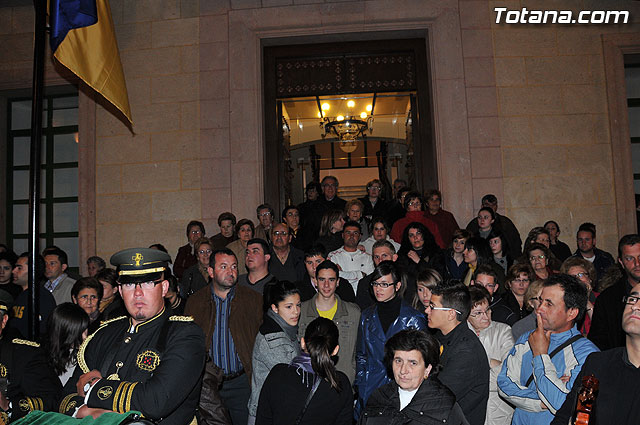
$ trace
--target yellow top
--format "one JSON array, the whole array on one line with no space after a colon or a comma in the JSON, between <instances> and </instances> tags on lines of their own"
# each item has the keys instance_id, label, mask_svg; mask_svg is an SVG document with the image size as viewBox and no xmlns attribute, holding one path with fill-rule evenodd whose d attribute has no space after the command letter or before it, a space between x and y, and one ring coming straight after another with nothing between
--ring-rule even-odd
<instances>
[{"instance_id":1,"label":"yellow top","mask_svg":"<svg viewBox=\"0 0 640 425\"><path fill-rule=\"evenodd\" d=\"M334 305L331 309L325 311L317 310L320 317L326 318L332 321L337 311L338 300L336 298L336 301Z\"/></svg>"}]
</instances>

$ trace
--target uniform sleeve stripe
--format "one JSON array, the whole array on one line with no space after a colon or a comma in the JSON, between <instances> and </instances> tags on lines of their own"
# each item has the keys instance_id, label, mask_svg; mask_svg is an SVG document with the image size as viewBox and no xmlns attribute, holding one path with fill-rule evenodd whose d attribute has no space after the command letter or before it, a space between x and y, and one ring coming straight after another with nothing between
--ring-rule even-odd
<instances>
[{"instance_id":1,"label":"uniform sleeve stripe","mask_svg":"<svg viewBox=\"0 0 640 425\"><path fill-rule=\"evenodd\" d=\"M132 394L134 389L137 384L137 382L135 383L133 383L129 386L126 398L125 408L125 412L127 412L131 410L131 404Z\"/></svg>"},{"instance_id":2,"label":"uniform sleeve stripe","mask_svg":"<svg viewBox=\"0 0 640 425\"><path fill-rule=\"evenodd\" d=\"M118 408L118 399L121 392L125 383L123 382L121 383L120 383L113 397L112 406L112 410L117 412L118 411L117 406Z\"/></svg>"}]
</instances>

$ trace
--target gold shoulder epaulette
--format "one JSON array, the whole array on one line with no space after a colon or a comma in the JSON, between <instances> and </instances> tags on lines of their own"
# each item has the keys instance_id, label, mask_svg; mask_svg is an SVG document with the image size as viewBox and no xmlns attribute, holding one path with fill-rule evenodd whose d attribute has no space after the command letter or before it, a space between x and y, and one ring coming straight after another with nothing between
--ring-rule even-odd
<instances>
[{"instance_id":1,"label":"gold shoulder epaulette","mask_svg":"<svg viewBox=\"0 0 640 425\"><path fill-rule=\"evenodd\" d=\"M21 344L36 347L40 347L40 344L33 341L15 338L11 341L16 344Z\"/></svg>"},{"instance_id":2,"label":"gold shoulder epaulette","mask_svg":"<svg viewBox=\"0 0 640 425\"><path fill-rule=\"evenodd\" d=\"M123 316L125 315L121 316L104 321L101 321L100 324L101 327L106 325L112 322L120 320L129 317L128 316Z\"/></svg>"},{"instance_id":3,"label":"gold shoulder epaulette","mask_svg":"<svg viewBox=\"0 0 640 425\"><path fill-rule=\"evenodd\" d=\"M174 315L169 317L169 320L172 321L186 322L190 322L194 321L193 317L191 316L186 316Z\"/></svg>"}]
</instances>

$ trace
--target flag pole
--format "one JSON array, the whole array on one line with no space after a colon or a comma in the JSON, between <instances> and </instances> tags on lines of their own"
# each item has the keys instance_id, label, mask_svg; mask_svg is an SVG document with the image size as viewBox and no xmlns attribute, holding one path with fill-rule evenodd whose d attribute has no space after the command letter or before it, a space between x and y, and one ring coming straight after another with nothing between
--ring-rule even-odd
<instances>
[{"instance_id":1,"label":"flag pole","mask_svg":"<svg viewBox=\"0 0 640 425\"><path fill-rule=\"evenodd\" d=\"M30 217L28 250L29 254L28 298L27 304L29 313L28 322L28 339L37 340L39 336L39 287L36 274L36 265L39 254L39 229L40 191L41 157L42 123L42 111L44 83L44 68L46 33L46 0L34 0L35 17L34 40L33 78L32 91L31 124L29 190L29 211Z\"/></svg>"}]
</instances>

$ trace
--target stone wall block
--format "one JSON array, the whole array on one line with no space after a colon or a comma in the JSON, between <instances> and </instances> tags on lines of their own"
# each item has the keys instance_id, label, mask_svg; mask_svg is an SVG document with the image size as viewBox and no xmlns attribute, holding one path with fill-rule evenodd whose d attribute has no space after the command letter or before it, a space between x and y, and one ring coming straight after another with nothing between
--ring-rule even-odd
<instances>
[{"instance_id":1,"label":"stone wall block","mask_svg":"<svg viewBox=\"0 0 640 425\"><path fill-rule=\"evenodd\" d=\"M96 167L96 194L114 194L122 192L122 165L103 165Z\"/></svg>"},{"instance_id":2,"label":"stone wall block","mask_svg":"<svg viewBox=\"0 0 640 425\"><path fill-rule=\"evenodd\" d=\"M230 0L230 5L232 10L240 9L244 9L257 8L261 6L261 0Z\"/></svg>"},{"instance_id":3,"label":"stone wall block","mask_svg":"<svg viewBox=\"0 0 640 425\"><path fill-rule=\"evenodd\" d=\"M464 67L462 53L462 42L459 25L459 22L456 16L456 19L439 19L434 22L433 30L430 34L432 41L434 51L446 51L450 53L446 55L436 54L431 58L435 63L434 70L435 78L440 79L460 79L464 78Z\"/></svg>"},{"instance_id":4,"label":"stone wall block","mask_svg":"<svg viewBox=\"0 0 640 425\"><path fill-rule=\"evenodd\" d=\"M502 168L501 151L499 147L489 147L487 148L474 148L470 149L471 161L472 178L502 178Z\"/></svg>"},{"instance_id":5,"label":"stone wall block","mask_svg":"<svg viewBox=\"0 0 640 425\"><path fill-rule=\"evenodd\" d=\"M181 69L180 57L180 48L176 47L171 47L167 48L138 50L124 51L120 53L123 68L126 78L145 76L150 76L167 75L180 73Z\"/></svg>"},{"instance_id":6,"label":"stone wall block","mask_svg":"<svg viewBox=\"0 0 640 425\"><path fill-rule=\"evenodd\" d=\"M219 42L215 43L199 44L200 68L201 71L216 70L228 70L229 63L228 56L228 52L229 46L227 42Z\"/></svg>"},{"instance_id":7,"label":"stone wall block","mask_svg":"<svg viewBox=\"0 0 640 425\"><path fill-rule=\"evenodd\" d=\"M220 100L201 101L200 116L201 128L205 129L214 128L229 128L229 99L218 99Z\"/></svg>"},{"instance_id":8,"label":"stone wall block","mask_svg":"<svg viewBox=\"0 0 640 425\"><path fill-rule=\"evenodd\" d=\"M341 25L348 23L355 26L359 26L365 24L365 8L353 7L353 3L335 2L336 3L324 5L320 11L315 5L301 6L297 7L302 10L299 11L301 22L299 23L301 26L314 25L310 22L320 16L320 22L322 26ZM277 15L273 15L274 19L272 21L275 27L281 25L281 21Z\"/></svg>"},{"instance_id":9,"label":"stone wall block","mask_svg":"<svg viewBox=\"0 0 640 425\"><path fill-rule=\"evenodd\" d=\"M130 136L131 132L123 121L124 119L105 109L101 105L107 102L98 98L96 110L96 134L98 137L107 136ZM139 106L134 104L132 107L132 115L136 115Z\"/></svg>"},{"instance_id":10,"label":"stone wall block","mask_svg":"<svg viewBox=\"0 0 640 425\"><path fill-rule=\"evenodd\" d=\"M495 75L496 85L500 87L511 86L522 86L526 84L526 75L524 58L520 57L510 57L508 58L495 58Z\"/></svg>"},{"instance_id":11,"label":"stone wall block","mask_svg":"<svg viewBox=\"0 0 640 425\"><path fill-rule=\"evenodd\" d=\"M537 205L535 189L536 183L535 178L527 177L504 177L503 182L505 197L503 202L506 209L517 208L524 208Z\"/></svg>"},{"instance_id":12,"label":"stone wall block","mask_svg":"<svg viewBox=\"0 0 640 425\"><path fill-rule=\"evenodd\" d=\"M229 40L228 28L228 19L227 15L213 15L211 16L206 16L200 17L199 32L199 42L204 43L225 42Z\"/></svg>"},{"instance_id":13,"label":"stone wall block","mask_svg":"<svg viewBox=\"0 0 640 425\"><path fill-rule=\"evenodd\" d=\"M231 8L230 4L230 0L218 0L214 1L207 1L201 2L200 7L200 16L213 15L226 14Z\"/></svg>"},{"instance_id":14,"label":"stone wall block","mask_svg":"<svg viewBox=\"0 0 640 425\"><path fill-rule=\"evenodd\" d=\"M181 189L200 189L202 185L201 170L201 161L203 160L197 159L191 160L183 160L180 162L181 178Z\"/></svg>"},{"instance_id":15,"label":"stone wall block","mask_svg":"<svg viewBox=\"0 0 640 425\"><path fill-rule=\"evenodd\" d=\"M596 145L580 145L569 148L568 155L568 161L572 166L575 174L582 175L587 175L598 176L598 178L606 179L606 176L611 174L612 167L611 146L607 144L598 144ZM610 190L613 191L613 186L611 185ZM612 181L612 177L608 179Z\"/></svg>"},{"instance_id":16,"label":"stone wall block","mask_svg":"<svg viewBox=\"0 0 640 425\"><path fill-rule=\"evenodd\" d=\"M200 0L180 0L180 18L189 18L196 17L200 16Z\"/></svg>"},{"instance_id":17,"label":"stone wall block","mask_svg":"<svg viewBox=\"0 0 640 425\"><path fill-rule=\"evenodd\" d=\"M262 0L262 8L271 7L286 6L293 5L293 0Z\"/></svg>"},{"instance_id":18,"label":"stone wall block","mask_svg":"<svg viewBox=\"0 0 640 425\"><path fill-rule=\"evenodd\" d=\"M180 74L176 75L151 77L151 87L152 103L160 103L179 102L196 101L199 97L199 73L191 73L189 74Z\"/></svg>"},{"instance_id":19,"label":"stone wall block","mask_svg":"<svg viewBox=\"0 0 640 425\"><path fill-rule=\"evenodd\" d=\"M497 116L498 112L496 91L495 87L478 87L474 88L467 88L466 91L468 113L469 117L478 117Z\"/></svg>"},{"instance_id":20,"label":"stone wall block","mask_svg":"<svg viewBox=\"0 0 640 425\"><path fill-rule=\"evenodd\" d=\"M200 128L200 113L199 111L200 105L198 101L192 102L185 102L180 104L181 114L180 128L183 130L196 131Z\"/></svg>"},{"instance_id":21,"label":"stone wall block","mask_svg":"<svg viewBox=\"0 0 640 425\"><path fill-rule=\"evenodd\" d=\"M605 87L601 85L566 85L562 87L565 106L567 113L603 113L607 112L607 100Z\"/></svg>"},{"instance_id":22,"label":"stone wall block","mask_svg":"<svg viewBox=\"0 0 640 425\"><path fill-rule=\"evenodd\" d=\"M180 17L180 0L124 0L123 15L123 22L128 23L135 22L156 21L176 19Z\"/></svg>"},{"instance_id":23,"label":"stone wall block","mask_svg":"<svg viewBox=\"0 0 640 425\"><path fill-rule=\"evenodd\" d=\"M108 260L114 253L122 249L122 240L123 226L118 223L101 224L99 222L96 226L96 255Z\"/></svg>"},{"instance_id":24,"label":"stone wall block","mask_svg":"<svg viewBox=\"0 0 640 425\"><path fill-rule=\"evenodd\" d=\"M487 29L491 27L492 18L493 12L489 8L488 1L465 1L459 3L460 25L462 29Z\"/></svg>"},{"instance_id":25,"label":"stone wall block","mask_svg":"<svg viewBox=\"0 0 640 425\"><path fill-rule=\"evenodd\" d=\"M185 224L191 219L201 217L201 193L197 190L192 190L188 191L184 190L183 191L167 192L156 192L151 195L152 202L151 215L152 220L157 221L178 221Z\"/></svg>"},{"instance_id":26,"label":"stone wall block","mask_svg":"<svg viewBox=\"0 0 640 425\"><path fill-rule=\"evenodd\" d=\"M492 57L494 53L493 51L492 36L492 31L488 29L464 29L461 30L463 51L463 55L465 58L470 57Z\"/></svg>"},{"instance_id":27,"label":"stone wall block","mask_svg":"<svg viewBox=\"0 0 640 425\"><path fill-rule=\"evenodd\" d=\"M200 152L199 133L196 129L192 131L186 131L159 133L151 134L151 161L166 161L177 160L196 159L200 157Z\"/></svg>"},{"instance_id":28,"label":"stone wall block","mask_svg":"<svg viewBox=\"0 0 640 425\"><path fill-rule=\"evenodd\" d=\"M558 114L564 111L563 105L564 101L563 90L559 90L558 87L545 86L539 87L506 87L498 88L498 101L500 105L500 114L507 116L514 115L518 116L534 114Z\"/></svg>"},{"instance_id":29,"label":"stone wall block","mask_svg":"<svg viewBox=\"0 0 640 425\"><path fill-rule=\"evenodd\" d=\"M526 29L497 29L493 32L495 53L496 57L540 56L552 56L557 54L557 32L556 26L540 27L531 26Z\"/></svg>"},{"instance_id":30,"label":"stone wall block","mask_svg":"<svg viewBox=\"0 0 640 425\"><path fill-rule=\"evenodd\" d=\"M224 157L229 158L230 154L230 145L229 128L222 128L220 129L207 129L200 130L200 143L201 147L200 156L205 158L214 157L219 158Z\"/></svg>"},{"instance_id":31,"label":"stone wall block","mask_svg":"<svg viewBox=\"0 0 640 425\"><path fill-rule=\"evenodd\" d=\"M224 70L218 71L200 71L200 99L204 100L215 99L229 99L229 84L228 71Z\"/></svg>"},{"instance_id":32,"label":"stone wall block","mask_svg":"<svg viewBox=\"0 0 640 425\"><path fill-rule=\"evenodd\" d=\"M185 232L185 228L188 221L193 218L189 217L182 220L168 221L154 221L143 223L133 223L127 224L122 236L122 247L150 246L152 244L161 242L167 249L170 255L175 259L178 248L186 243Z\"/></svg>"},{"instance_id":33,"label":"stone wall block","mask_svg":"<svg viewBox=\"0 0 640 425\"><path fill-rule=\"evenodd\" d=\"M114 28L117 36L118 46L120 52L130 50L147 49L151 48L151 39L149 35L151 32L151 22L140 22L136 23L119 25Z\"/></svg>"},{"instance_id":34,"label":"stone wall block","mask_svg":"<svg viewBox=\"0 0 640 425\"><path fill-rule=\"evenodd\" d=\"M144 109L134 112L134 131L141 133L163 132L177 130L180 128L180 104L172 103L165 103L161 104L153 104Z\"/></svg>"},{"instance_id":35,"label":"stone wall block","mask_svg":"<svg viewBox=\"0 0 640 425\"><path fill-rule=\"evenodd\" d=\"M533 144L552 145L582 145L593 144L595 140L593 128L593 119L592 115L580 114L575 115L543 115L530 117Z\"/></svg>"},{"instance_id":36,"label":"stone wall block","mask_svg":"<svg viewBox=\"0 0 640 425\"><path fill-rule=\"evenodd\" d=\"M192 73L197 72L200 68L200 60L199 56L200 48L197 44L192 46L184 46L180 48L180 67L181 72L186 73Z\"/></svg>"},{"instance_id":37,"label":"stone wall block","mask_svg":"<svg viewBox=\"0 0 640 425\"><path fill-rule=\"evenodd\" d=\"M202 218L205 220L216 220L220 213L227 211L233 211L238 220L246 216L241 216L236 210L232 208L231 193L231 188L222 188L218 189L201 189L202 197ZM205 226L209 229L208 225Z\"/></svg>"},{"instance_id":38,"label":"stone wall block","mask_svg":"<svg viewBox=\"0 0 640 425\"><path fill-rule=\"evenodd\" d=\"M567 172L567 149L564 147L550 146L534 146L526 148L503 148L503 168L505 177L517 177L527 175L532 177L537 176L551 176L565 175Z\"/></svg>"},{"instance_id":39,"label":"stone wall block","mask_svg":"<svg viewBox=\"0 0 640 425\"><path fill-rule=\"evenodd\" d=\"M131 106L136 109L142 106L148 106L151 102L151 80L147 77L143 77L141 78L130 78L126 81L128 97Z\"/></svg>"},{"instance_id":40,"label":"stone wall block","mask_svg":"<svg viewBox=\"0 0 640 425\"><path fill-rule=\"evenodd\" d=\"M468 87L495 86L496 82L494 68L494 63L492 58L488 57L489 58L465 58L464 61L465 79L467 88Z\"/></svg>"},{"instance_id":41,"label":"stone wall block","mask_svg":"<svg viewBox=\"0 0 640 425\"><path fill-rule=\"evenodd\" d=\"M501 146L506 146L527 145L531 143L531 131L528 117L499 117L500 137Z\"/></svg>"},{"instance_id":42,"label":"stone wall block","mask_svg":"<svg viewBox=\"0 0 640 425\"><path fill-rule=\"evenodd\" d=\"M472 216L466 218L466 219L459 222L460 226L469 222L472 218L476 217L478 211L481 207L481 198L485 195L490 193L495 195L498 199L499 204L504 201L503 178L475 178L472 180L473 196L473 211Z\"/></svg>"},{"instance_id":43,"label":"stone wall block","mask_svg":"<svg viewBox=\"0 0 640 425\"><path fill-rule=\"evenodd\" d=\"M170 161L166 162L159 162L140 164L123 164L122 183L124 193L133 192L140 192L178 190L180 187L180 163L177 161Z\"/></svg>"},{"instance_id":44,"label":"stone wall block","mask_svg":"<svg viewBox=\"0 0 640 425\"><path fill-rule=\"evenodd\" d=\"M590 63L588 56L554 56L556 57L534 58L525 58L528 84L532 85L575 84L586 84L591 82Z\"/></svg>"},{"instance_id":45,"label":"stone wall block","mask_svg":"<svg viewBox=\"0 0 640 425\"><path fill-rule=\"evenodd\" d=\"M558 54L563 55L590 55L588 54L598 55L602 55L602 47L601 34L585 28L580 28L573 25L569 26L559 26L557 30L558 32Z\"/></svg>"},{"instance_id":46,"label":"stone wall block","mask_svg":"<svg viewBox=\"0 0 640 425\"><path fill-rule=\"evenodd\" d=\"M224 158L211 157L202 159L202 183L201 185L203 189L214 189L227 188L231 187L231 162L229 158Z\"/></svg>"},{"instance_id":47,"label":"stone wall block","mask_svg":"<svg viewBox=\"0 0 640 425\"><path fill-rule=\"evenodd\" d=\"M151 35L152 41L152 46L155 48L161 47L191 45L199 43L199 18L187 18L185 19L178 19L162 21L157 21L152 23L152 31Z\"/></svg>"},{"instance_id":48,"label":"stone wall block","mask_svg":"<svg viewBox=\"0 0 640 425\"><path fill-rule=\"evenodd\" d=\"M96 159L98 165L120 164L124 163L145 162L150 159L150 136L147 134L139 134L133 135L129 134L124 136L106 137L99 137L96 142Z\"/></svg>"},{"instance_id":49,"label":"stone wall block","mask_svg":"<svg viewBox=\"0 0 640 425\"><path fill-rule=\"evenodd\" d=\"M468 119L469 131L469 142L471 147L479 147L500 146L500 133L498 117L486 117L470 118Z\"/></svg>"},{"instance_id":50,"label":"stone wall block","mask_svg":"<svg viewBox=\"0 0 640 425\"><path fill-rule=\"evenodd\" d=\"M96 201L96 220L97 224L114 223L122 223L143 222L151 220L151 194L147 193L132 193L128 194L106 195L98 195Z\"/></svg>"},{"instance_id":51,"label":"stone wall block","mask_svg":"<svg viewBox=\"0 0 640 425\"><path fill-rule=\"evenodd\" d=\"M25 58L33 58L33 35L26 33L24 34L12 34L0 36L0 58L2 58L2 62L9 63L20 62L25 60Z\"/></svg>"},{"instance_id":52,"label":"stone wall block","mask_svg":"<svg viewBox=\"0 0 640 425\"><path fill-rule=\"evenodd\" d=\"M611 140L610 137L610 131L609 118L608 114L593 114L594 133L594 137L595 143L602 143L609 144Z\"/></svg>"},{"instance_id":53,"label":"stone wall block","mask_svg":"<svg viewBox=\"0 0 640 425\"><path fill-rule=\"evenodd\" d=\"M440 135L440 140L444 141L441 145L444 154L451 153L455 155L459 153L467 156L468 162L468 149L464 148L462 152L455 152L455 145L446 142L460 136L460 129L468 129L467 117L465 108L466 104L464 82L463 80L441 80L436 83L435 89L437 94L436 98L437 106L441 119L439 125Z\"/></svg>"},{"instance_id":54,"label":"stone wall block","mask_svg":"<svg viewBox=\"0 0 640 425\"><path fill-rule=\"evenodd\" d=\"M241 216L248 217L252 219L255 217L255 207L263 202L263 194L258 192L259 184L260 180L258 163L254 162L232 162L231 166L232 186L231 184L232 202L232 211L237 212L237 217Z\"/></svg>"}]
</instances>

